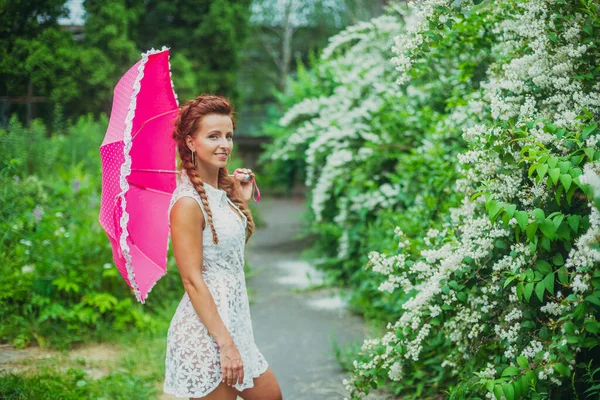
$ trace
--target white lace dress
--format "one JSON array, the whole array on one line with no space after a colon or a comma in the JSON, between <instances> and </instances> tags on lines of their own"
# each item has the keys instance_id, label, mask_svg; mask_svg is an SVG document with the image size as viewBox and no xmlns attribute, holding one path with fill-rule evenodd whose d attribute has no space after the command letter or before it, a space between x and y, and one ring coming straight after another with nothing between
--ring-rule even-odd
<instances>
[{"instance_id":1,"label":"white lace dress","mask_svg":"<svg viewBox=\"0 0 600 400\"><path fill-rule=\"evenodd\" d=\"M267 370L267 363L255 344L254 339L244 274L244 258L246 218L229 198L224 190L214 188L208 184L204 184L212 213L213 221L219 240L217 246L213 242L212 235L206 212L199 195L183 171L180 176L180 183L173 193L170 204L169 211L178 199L185 196L193 197L202 209L206 223L203 233L203 277L216 304L220 316L232 338L241 356L244 370L244 380L242 384L236 384L235 388L241 391L254 386L253 379ZM164 392L179 397L203 397L215 389L221 382L220 356L216 343L200 320L186 292L177 308L168 330L165 370Z\"/></svg>"}]
</instances>

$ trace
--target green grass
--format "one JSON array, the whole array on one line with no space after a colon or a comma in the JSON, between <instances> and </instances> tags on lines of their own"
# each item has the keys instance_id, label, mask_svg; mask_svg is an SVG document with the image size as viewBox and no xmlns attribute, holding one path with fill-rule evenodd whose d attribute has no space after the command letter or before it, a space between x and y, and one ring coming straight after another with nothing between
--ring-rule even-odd
<instances>
[{"instance_id":1,"label":"green grass","mask_svg":"<svg viewBox=\"0 0 600 400\"><path fill-rule=\"evenodd\" d=\"M158 329L154 332L132 332L111 338L111 342L103 344L110 347L112 356L99 360L89 360L82 356L70 357L68 351L50 353L45 357L26 359L16 362L23 372L10 373L8 368L4 370L0 369L0 399L66 399L156 399L161 392L164 375L164 360L166 348L166 335L171 316L174 312L176 304L172 304L157 311ZM103 375L97 379L98 374Z\"/></svg>"},{"instance_id":2,"label":"green grass","mask_svg":"<svg viewBox=\"0 0 600 400\"><path fill-rule=\"evenodd\" d=\"M94 380L81 368L70 368L63 372L51 371L29 376L13 374L5 375L0 378L0 398L10 400L51 399L99 399L148 399L155 398L158 392L153 383L145 377L137 376L129 372L114 372L100 379Z\"/></svg>"}]
</instances>

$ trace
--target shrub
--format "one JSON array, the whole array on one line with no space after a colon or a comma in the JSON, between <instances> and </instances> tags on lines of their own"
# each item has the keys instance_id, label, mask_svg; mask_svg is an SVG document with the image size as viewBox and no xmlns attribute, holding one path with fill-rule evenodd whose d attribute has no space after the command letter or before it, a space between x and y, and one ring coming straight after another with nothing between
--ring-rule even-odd
<instances>
[{"instance_id":1,"label":"shrub","mask_svg":"<svg viewBox=\"0 0 600 400\"><path fill-rule=\"evenodd\" d=\"M271 153L276 160L304 159L314 221L311 229L323 237L320 253L326 255L326 267L357 290L353 299L373 315L389 323L384 337L366 340L347 385L354 398L385 383L395 392L419 399L446 391L450 398L560 398L598 395L594 376L599 361L593 356L598 340L600 213L587 199L593 194L586 184L598 182L600 152L598 147L599 71L596 67L600 26L596 1L562 1L454 2L433 0L421 2L411 8L393 7L386 16L350 28L332 39L313 75L332 70L333 91L317 98L300 98L279 123L292 128L289 137L282 137Z\"/></svg>"}]
</instances>

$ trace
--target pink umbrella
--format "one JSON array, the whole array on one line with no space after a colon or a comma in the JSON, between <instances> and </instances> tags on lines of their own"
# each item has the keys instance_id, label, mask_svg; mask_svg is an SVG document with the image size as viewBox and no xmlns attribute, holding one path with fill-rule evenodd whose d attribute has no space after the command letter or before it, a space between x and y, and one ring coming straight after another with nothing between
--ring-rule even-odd
<instances>
[{"instance_id":1,"label":"pink umbrella","mask_svg":"<svg viewBox=\"0 0 600 400\"><path fill-rule=\"evenodd\" d=\"M143 54L141 59L123 75L115 87L113 105L108 128L100 150L102 162L102 194L99 221L111 242L113 257L118 269L140 302L144 303L152 287L166 272L169 231L167 213L171 196L176 186L176 145L172 138L173 124L178 112L178 102L170 77L169 50L163 46L162 50L151 50Z\"/></svg>"}]
</instances>

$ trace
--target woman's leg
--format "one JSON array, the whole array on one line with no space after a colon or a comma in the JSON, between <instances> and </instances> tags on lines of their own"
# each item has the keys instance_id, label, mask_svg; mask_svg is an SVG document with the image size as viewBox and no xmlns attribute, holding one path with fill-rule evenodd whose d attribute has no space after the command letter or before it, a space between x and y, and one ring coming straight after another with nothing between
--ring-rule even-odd
<instances>
[{"instance_id":1,"label":"woman's leg","mask_svg":"<svg viewBox=\"0 0 600 400\"><path fill-rule=\"evenodd\" d=\"M199 398L192 398L189 400L236 400L238 391L224 383L220 383L218 387L206 396Z\"/></svg>"},{"instance_id":2,"label":"woman's leg","mask_svg":"<svg viewBox=\"0 0 600 400\"><path fill-rule=\"evenodd\" d=\"M245 400L282 400L282 394L277 380L274 374L269 367L265 372L258 377L254 379L254 387L246 389L237 393Z\"/></svg>"}]
</instances>

